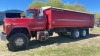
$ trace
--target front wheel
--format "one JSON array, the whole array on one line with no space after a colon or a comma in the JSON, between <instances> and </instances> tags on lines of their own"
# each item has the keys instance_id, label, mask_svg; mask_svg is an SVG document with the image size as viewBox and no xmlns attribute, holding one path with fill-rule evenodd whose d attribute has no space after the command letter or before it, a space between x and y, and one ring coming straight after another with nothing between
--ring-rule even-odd
<instances>
[{"instance_id":1,"label":"front wheel","mask_svg":"<svg viewBox=\"0 0 100 56\"><path fill-rule=\"evenodd\" d=\"M27 36L25 34L21 33L17 33L13 35L12 35L10 39L9 38L9 43L8 48L9 50L14 51L22 50L26 48L27 48L28 44L29 41Z\"/></svg>"}]
</instances>

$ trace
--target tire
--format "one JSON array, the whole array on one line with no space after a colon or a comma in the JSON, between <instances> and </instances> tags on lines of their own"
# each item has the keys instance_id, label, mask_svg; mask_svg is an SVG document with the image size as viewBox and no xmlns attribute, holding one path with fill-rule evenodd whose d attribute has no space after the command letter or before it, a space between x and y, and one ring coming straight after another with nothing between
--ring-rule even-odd
<instances>
[{"instance_id":1,"label":"tire","mask_svg":"<svg viewBox=\"0 0 100 56\"><path fill-rule=\"evenodd\" d=\"M73 29L71 32L71 38L78 39L76 38L80 38L80 33L79 29Z\"/></svg>"},{"instance_id":2,"label":"tire","mask_svg":"<svg viewBox=\"0 0 100 56\"><path fill-rule=\"evenodd\" d=\"M88 34L87 30L85 29L81 29L80 32L81 37L86 37Z\"/></svg>"},{"instance_id":3,"label":"tire","mask_svg":"<svg viewBox=\"0 0 100 56\"><path fill-rule=\"evenodd\" d=\"M15 34L20 33L21 32L17 32L13 33L8 36L7 37L7 41L9 41L10 37ZM28 37L29 41L31 38L32 37L28 34L24 32L22 33L24 34Z\"/></svg>"},{"instance_id":4,"label":"tire","mask_svg":"<svg viewBox=\"0 0 100 56\"><path fill-rule=\"evenodd\" d=\"M17 51L22 50L27 48L28 44L29 41L27 36L25 34L21 33L17 33L13 35L12 35L9 40L8 50L9 49L11 51Z\"/></svg>"}]
</instances>

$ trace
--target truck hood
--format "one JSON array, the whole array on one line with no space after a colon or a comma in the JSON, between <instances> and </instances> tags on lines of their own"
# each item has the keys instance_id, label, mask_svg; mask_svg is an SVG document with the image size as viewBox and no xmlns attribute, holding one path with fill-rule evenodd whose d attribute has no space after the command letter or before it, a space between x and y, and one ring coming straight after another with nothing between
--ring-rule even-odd
<instances>
[{"instance_id":1,"label":"truck hood","mask_svg":"<svg viewBox=\"0 0 100 56\"><path fill-rule=\"evenodd\" d=\"M5 18L4 20L4 24L7 25L12 25L10 24L15 25L26 25L30 23L31 21L31 19L27 18Z\"/></svg>"}]
</instances>

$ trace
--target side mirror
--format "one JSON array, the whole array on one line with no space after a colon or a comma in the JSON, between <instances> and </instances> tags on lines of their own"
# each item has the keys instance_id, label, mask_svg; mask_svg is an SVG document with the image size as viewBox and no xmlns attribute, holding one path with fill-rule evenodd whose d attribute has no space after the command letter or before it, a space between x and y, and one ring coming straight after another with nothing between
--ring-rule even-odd
<instances>
[{"instance_id":1,"label":"side mirror","mask_svg":"<svg viewBox=\"0 0 100 56\"><path fill-rule=\"evenodd\" d=\"M25 18L27 16L23 16L20 18Z\"/></svg>"},{"instance_id":2,"label":"side mirror","mask_svg":"<svg viewBox=\"0 0 100 56\"><path fill-rule=\"evenodd\" d=\"M40 13L39 15L40 17L43 16L43 13Z\"/></svg>"},{"instance_id":3,"label":"side mirror","mask_svg":"<svg viewBox=\"0 0 100 56\"><path fill-rule=\"evenodd\" d=\"M39 16L44 16L43 11L41 8L40 11Z\"/></svg>"}]
</instances>

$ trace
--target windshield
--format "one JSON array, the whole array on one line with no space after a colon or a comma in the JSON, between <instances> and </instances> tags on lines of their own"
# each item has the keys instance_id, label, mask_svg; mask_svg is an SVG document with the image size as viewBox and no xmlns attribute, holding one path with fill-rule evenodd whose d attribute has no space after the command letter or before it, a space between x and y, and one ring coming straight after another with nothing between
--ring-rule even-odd
<instances>
[{"instance_id":1,"label":"windshield","mask_svg":"<svg viewBox=\"0 0 100 56\"><path fill-rule=\"evenodd\" d=\"M26 13L26 17L29 18L33 18L34 16L34 11L32 10L27 10Z\"/></svg>"}]
</instances>

